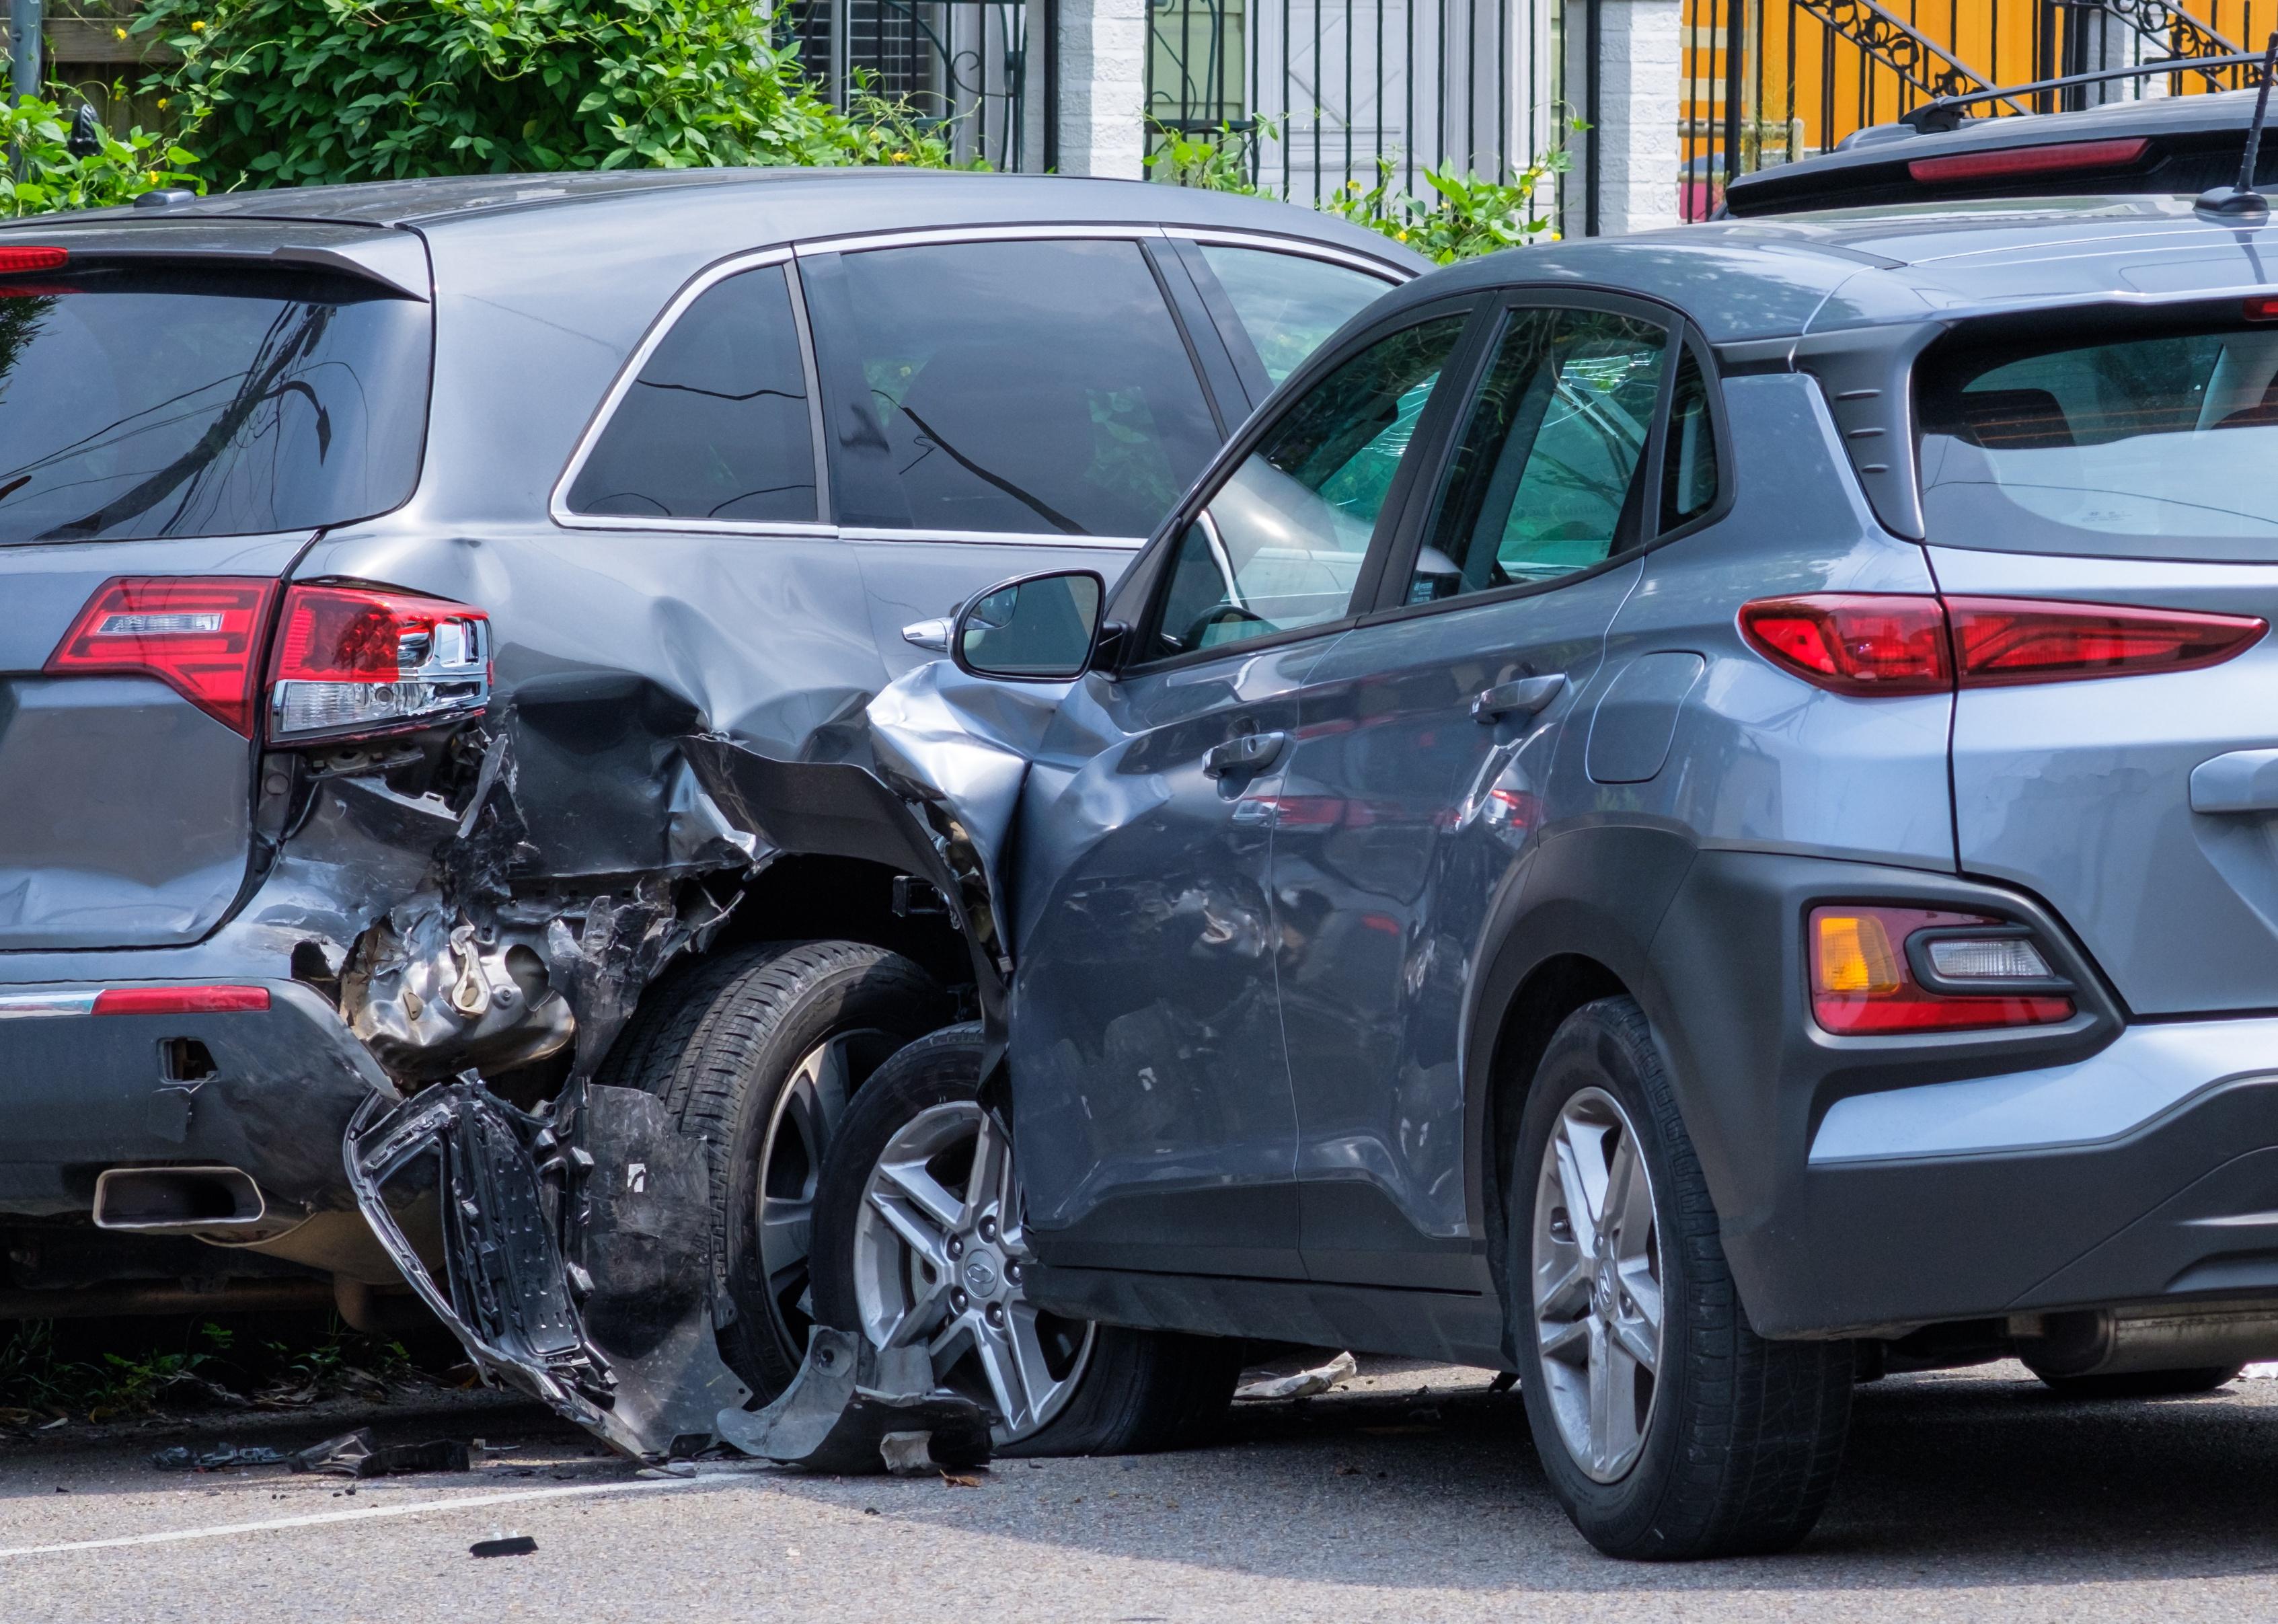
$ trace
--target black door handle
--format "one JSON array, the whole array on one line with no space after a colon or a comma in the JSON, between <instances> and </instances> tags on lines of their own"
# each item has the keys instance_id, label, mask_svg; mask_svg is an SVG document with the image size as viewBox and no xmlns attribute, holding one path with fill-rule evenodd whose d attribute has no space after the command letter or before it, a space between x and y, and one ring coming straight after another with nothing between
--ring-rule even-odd
<instances>
[{"instance_id":1,"label":"black door handle","mask_svg":"<svg viewBox=\"0 0 2278 1624\"><path fill-rule=\"evenodd\" d=\"M1566 683L1563 673L1517 679L1487 689L1476 696L1471 707L1473 721L1488 724L1507 718L1524 718L1538 713L1552 702Z\"/></svg>"},{"instance_id":2,"label":"black door handle","mask_svg":"<svg viewBox=\"0 0 2278 1624\"><path fill-rule=\"evenodd\" d=\"M1286 743L1287 734L1279 731L1241 735L1210 748L1202 759L1204 776L1216 779L1232 775L1249 776L1262 771L1273 764Z\"/></svg>"}]
</instances>

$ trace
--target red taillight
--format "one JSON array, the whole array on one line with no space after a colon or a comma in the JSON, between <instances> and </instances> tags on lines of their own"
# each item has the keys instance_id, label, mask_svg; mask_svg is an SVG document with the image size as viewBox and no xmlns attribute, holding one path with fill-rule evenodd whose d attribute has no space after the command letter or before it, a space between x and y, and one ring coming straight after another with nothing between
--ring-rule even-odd
<instances>
[{"instance_id":1,"label":"red taillight","mask_svg":"<svg viewBox=\"0 0 2278 1624\"><path fill-rule=\"evenodd\" d=\"M1747 640L1778 664L1825 689L1856 695L1896 695L1951 690L1953 681L1944 613L1938 599L1928 596L1822 594L1751 602L1740 610L1739 625Z\"/></svg>"},{"instance_id":2,"label":"red taillight","mask_svg":"<svg viewBox=\"0 0 2278 1624\"><path fill-rule=\"evenodd\" d=\"M2137 162L2149 149L2149 139L2138 137L2060 143L1915 159L1908 164L1909 175L1917 182L1930 184L1981 179L2017 179L2059 172L2119 168Z\"/></svg>"},{"instance_id":3,"label":"red taillight","mask_svg":"<svg viewBox=\"0 0 2278 1624\"><path fill-rule=\"evenodd\" d=\"M155 676L241 736L253 733L256 669L276 584L267 578L216 576L195 578L117 578L100 586L47 663L48 674L74 675L126 675Z\"/></svg>"},{"instance_id":4,"label":"red taillight","mask_svg":"<svg viewBox=\"0 0 2278 1624\"><path fill-rule=\"evenodd\" d=\"M439 599L361 587L295 585L287 591L271 669L271 736L279 741L338 738L430 725L438 720L481 710L489 702L489 624L485 612Z\"/></svg>"},{"instance_id":5,"label":"red taillight","mask_svg":"<svg viewBox=\"0 0 2278 1624\"><path fill-rule=\"evenodd\" d=\"M1907 947L1909 937L1937 931L1950 945L1973 947L1988 945L1968 940L1968 927L1985 927L1991 944L2014 949L2018 945L2010 927L1984 915L1881 906L1844 905L1814 908L1809 918L1810 990L1815 1020L1826 1031L1839 1035L1873 1035L2052 1024L2071 1019L2075 1011L2071 997L2041 989L1963 994L1925 987L1915 972Z\"/></svg>"},{"instance_id":6,"label":"red taillight","mask_svg":"<svg viewBox=\"0 0 2278 1624\"><path fill-rule=\"evenodd\" d=\"M1897 595L1819 594L1748 603L1739 620L1747 641L1782 667L1824 689L1853 695L1892 695L2192 670L2221 663L2244 652L2267 633L2267 622L2256 617L2109 605L1991 598Z\"/></svg>"},{"instance_id":7,"label":"red taillight","mask_svg":"<svg viewBox=\"0 0 2278 1624\"><path fill-rule=\"evenodd\" d=\"M68 251L59 247L42 246L0 246L0 276L54 271L63 268L69 260Z\"/></svg>"},{"instance_id":8,"label":"red taillight","mask_svg":"<svg viewBox=\"0 0 2278 1624\"><path fill-rule=\"evenodd\" d=\"M2255 617L2104 605L1961 597L1946 598L1962 687L1982 687L2196 669L2223 662L2245 650L2268 631L2267 621Z\"/></svg>"},{"instance_id":9,"label":"red taillight","mask_svg":"<svg viewBox=\"0 0 2278 1624\"><path fill-rule=\"evenodd\" d=\"M2254 297L2244 301L2244 315L2246 319L2256 321L2278 320L2278 297Z\"/></svg>"},{"instance_id":10,"label":"red taillight","mask_svg":"<svg viewBox=\"0 0 2278 1624\"><path fill-rule=\"evenodd\" d=\"M267 1010L271 1004L270 992L261 986L223 986L112 987L96 994L91 1011L93 1015L180 1014Z\"/></svg>"}]
</instances>

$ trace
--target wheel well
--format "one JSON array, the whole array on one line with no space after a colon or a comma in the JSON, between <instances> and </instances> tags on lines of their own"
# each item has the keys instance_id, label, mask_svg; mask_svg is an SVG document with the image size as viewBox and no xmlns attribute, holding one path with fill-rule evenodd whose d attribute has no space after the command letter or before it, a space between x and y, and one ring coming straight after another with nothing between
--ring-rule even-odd
<instances>
[{"instance_id":1,"label":"wheel well","mask_svg":"<svg viewBox=\"0 0 2278 1624\"><path fill-rule=\"evenodd\" d=\"M1527 1092L1537 1067L1558 1026L1577 1010L1599 999L1626 995L1628 989L1613 972L1597 960L1580 955L1561 955L1547 960L1529 972L1505 1008L1491 1053L1488 1105L1481 1186L1489 1245L1489 1264L1509 1300L1510 1284L1502 1279L1505 1254L1505 1202L1501 1186L1514 1151Z\"/></svg>"},{"instance_id":2,"label":"wheel well","mask_svg":"<svg viewBox=\"0 0 2278 1624\"><path fill-rule=\"evenodd\" d=\"M829 855L778 858L751 883L712 950L768 942L845 939L885 948L910 957L950 988L964 987L973 980L972 961L962 939L945 911L896 914L894 891L899 871L883 864ZM941 905L930 886L913 886L918 898Z\"/></svg>"}]
</instances>

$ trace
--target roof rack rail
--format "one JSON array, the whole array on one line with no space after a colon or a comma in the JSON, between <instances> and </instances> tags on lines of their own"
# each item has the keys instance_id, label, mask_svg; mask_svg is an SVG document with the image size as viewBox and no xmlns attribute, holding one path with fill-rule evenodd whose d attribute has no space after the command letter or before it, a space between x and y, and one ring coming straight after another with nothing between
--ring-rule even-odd
<instances>
[{"instance_id":1,"label":"roof rack rail","mask_svg":"<svg viewBox=\"0 0 2278 1624\"><path fill-rule=\"evenodd\" d=\"M1965 120L1963 110L1975 103L1993 100L2010 100L2043 92L2124 80L2155 77L2175 72L2206 71L2212 81L2213 69L2259 65L2263 56L2259 51L2217 57L2170 57L2131 66L2074 74L1937 98L1900 115L1898 121L1922 133L1945 133L1959 128Z\"/></svg>"}]
</instances>

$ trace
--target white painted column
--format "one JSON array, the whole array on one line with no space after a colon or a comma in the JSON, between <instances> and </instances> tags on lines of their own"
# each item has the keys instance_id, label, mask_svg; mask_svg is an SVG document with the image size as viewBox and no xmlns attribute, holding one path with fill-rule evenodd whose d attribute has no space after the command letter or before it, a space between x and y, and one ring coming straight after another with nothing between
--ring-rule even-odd
<instances>
[{"instance_id":1,"label":"white painted column","mask_svg":"<svg viewBox=\"0 0 2278 1624\"><path fill-rule=\"evenodd\" d=\"M1561 231L1572 237L1587 231L1588 164L1594 150L1598 164L1597 233L1604 236L1679 225L1678 187L1682 149L1678 120L1682 85L1682 0L1597 0L1600 36L1596 127L1570 137L1574 166L1560 189ZM1567 0L1564 20L1564 89L1575 118L1589 118L1589 0Z\"/></svg>"},{"instance_id":2,"label":"white painted column","mask_svg":"<svg viewBox=\"0 0 2278 1624\"><path fill-rule=\"evenodd\" d=\"M1059 173L1125 179L1143 179L1145 70L1150 34L1147 0L1059 0ZM1041 82L1041 61L1031 69L1034 80Z\"/></svg>"}]
</instances>

